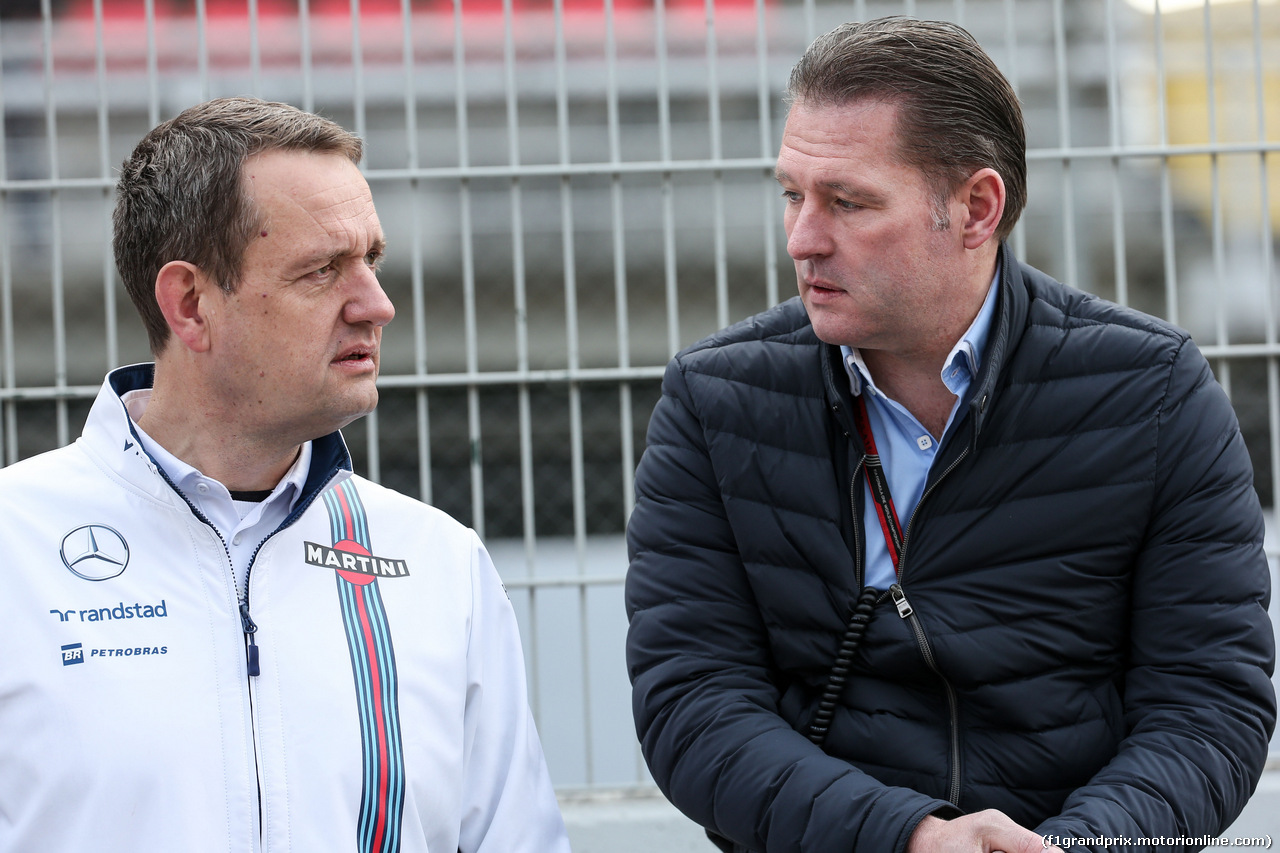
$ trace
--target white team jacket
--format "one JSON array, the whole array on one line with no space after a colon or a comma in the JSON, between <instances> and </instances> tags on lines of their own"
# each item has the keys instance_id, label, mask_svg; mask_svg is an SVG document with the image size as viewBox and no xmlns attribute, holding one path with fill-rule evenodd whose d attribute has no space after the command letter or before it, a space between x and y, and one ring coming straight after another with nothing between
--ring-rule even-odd
<instances>
[{"instance_id":1,"label":"white team jacket","mask_svg":"<svg viewBox=\"0 0 1280 853\"><path fill-rule=\"evenodd\" d=\"M152 382L149 364L110 373L77 443L0 470L0 649L0 851L6 853L266 851L270 853L416 853L568 851L568 844L527 702L522 654L513 611L487 554L474 533L432 508L353 475L339 434L315 441L308 488L291 519L260 545L250 569L247 602L261 674L250 676L244 625L225 545L141 451L119 395Z\"/></svg>"}]
</instances>

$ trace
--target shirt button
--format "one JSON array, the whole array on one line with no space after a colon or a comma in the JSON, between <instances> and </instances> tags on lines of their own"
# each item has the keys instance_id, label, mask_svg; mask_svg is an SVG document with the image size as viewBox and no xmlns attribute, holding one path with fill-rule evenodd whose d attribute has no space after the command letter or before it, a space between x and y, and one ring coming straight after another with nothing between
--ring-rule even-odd
<instances>
[{"instance_id":1,"label":"shirt button","mask_svg":"<svg viewBox=\"0 0 1280 853\"><path fill-rule=\"evenodd\" d=\"M930 436L926 435L922 435L917 440L917 444L922 451L928 450L932 446L933 442Z\"/></svg>"},{"instance_id":2,"label":"shirt button","mask_svg":"<svg viewBox=\"0 0 1280 853\"><path fill-rule=\"evenodd\" d=\"M209 486L203 482L199 482L196 487L197 492L201 494L208 494L209 490Z\"/></svg>"},{"instance_id":3,"label":"shirt button","mask_svg":"<svg viewBox=\"0 0 1280 853\"><path fill-rule=\"evenodd\" d=\"M242 536L238 535L233 539L232 544L238 546L241 544L241 537Z\"/></svg>"}]
</instances>

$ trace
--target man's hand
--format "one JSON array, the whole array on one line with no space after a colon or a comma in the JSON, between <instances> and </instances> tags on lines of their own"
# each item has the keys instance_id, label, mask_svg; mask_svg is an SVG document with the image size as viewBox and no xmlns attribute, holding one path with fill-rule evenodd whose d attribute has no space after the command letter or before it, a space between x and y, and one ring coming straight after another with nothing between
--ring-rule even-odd
<instances>
[{"instance_id":1,"label":"man's hand","mask_svg":"<svg viewBox=\"0 0 1280 853\"><path fill-rule=\"evenodd\" d=\"M1041 836L1021 826L998 810L987 810L949 820L943 820L932 815L924 818L913 833L907 847L907 853L1043 853L1046 849L1055 853L1064 853L1057 846L1046 847Z\"/></svg>"}]
</instances>

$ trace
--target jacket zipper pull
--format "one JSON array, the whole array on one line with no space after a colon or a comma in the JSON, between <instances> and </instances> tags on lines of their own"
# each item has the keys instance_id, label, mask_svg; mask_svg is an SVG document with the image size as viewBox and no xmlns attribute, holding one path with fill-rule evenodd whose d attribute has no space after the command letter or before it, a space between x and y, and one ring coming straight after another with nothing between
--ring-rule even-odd
<instances>
[{"instance_id":1,"label":"jacket zipper pull","mask_svg":"<svg viewBox=\"0 0 1280 853\"><path fill-rule=\"evenodd\" d=\"M246 648L247 658L247 671L249 676L260 676L259 651L254 638L257 627L249 615L248 602L241 602L239 606L243 629L249 643Z\"/></svg>"},{"instance_id":2,"label":"jacket zipper pull","mask_svg":"<svg viewBox=\"0 0 1280 853\"><path fill-rule=\"evenodd\" d=\"M893 583L889 589L890 595L897 609L898 613L901 618L905 619L913 614L913 609L909 603L902 588L898 583Z\"/></svg>"}]
</instances>

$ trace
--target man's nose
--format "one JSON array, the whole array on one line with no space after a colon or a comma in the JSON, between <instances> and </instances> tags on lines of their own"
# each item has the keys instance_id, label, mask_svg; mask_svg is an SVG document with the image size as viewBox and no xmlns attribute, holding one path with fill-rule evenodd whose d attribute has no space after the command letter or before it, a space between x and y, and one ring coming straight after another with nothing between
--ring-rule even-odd
<instances>
[{"instance_id":1,"label":"man's nose","mask_svg":"<svg viewBox=\"0 0 1280 853\"><path fill-rule=\"evenodd\" d=\"M356 285L355 292L346 305L345 318L349 323L370 323L378 327L385 326L395 317L395 307L383 289L375 271L371 268L362 264Z\"/></svg>"},{"instance_id":2,"label":"man's nose","mask_svg":"<svg viewBox=\"0 0 1280 853\"><path fill-rule=\"evenodd\" d=\"M827 218L818 206L806 201L794 208L787 229L787 252L795 260L803 260L808 258L830 254L833 247L833 243Z\"/></svg>"}]
</instances>

